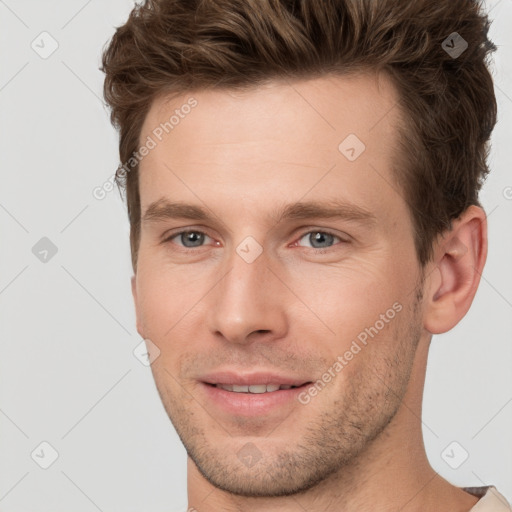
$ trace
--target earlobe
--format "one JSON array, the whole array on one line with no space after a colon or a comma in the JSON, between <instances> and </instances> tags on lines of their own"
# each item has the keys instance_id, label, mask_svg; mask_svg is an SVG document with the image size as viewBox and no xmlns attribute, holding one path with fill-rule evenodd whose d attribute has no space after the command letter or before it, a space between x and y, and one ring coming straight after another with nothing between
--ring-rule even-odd
<instances>
[{"instance_id":1,"label":"earlobe","mask_svg":"<svg viewBox=\"0 0 512 512\"><path fill-rule=\"evenodd\" d=\"M429 294L425 296L424 325L425 329L434 335L449 331L465 316L471 305L477 290L487 255L487 228L486 215L482 208L475 206L470 206L453 224L452 229L440 236L434 247L433 269L429 272L425 288Z\"/></svg>"}]
</instances>

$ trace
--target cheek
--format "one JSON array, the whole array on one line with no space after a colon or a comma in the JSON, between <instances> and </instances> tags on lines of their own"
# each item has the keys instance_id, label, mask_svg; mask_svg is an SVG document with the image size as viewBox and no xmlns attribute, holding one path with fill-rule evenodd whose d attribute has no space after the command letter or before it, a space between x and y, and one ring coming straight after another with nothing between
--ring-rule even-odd
<instances>
[{"instance_id":1,"label":"cheek","mask_svg":"<svg viewBox=\"0 0 512 512\"><path fill-rule=\"evenodd\" d=\"M302 279L290 279L290 287L300 300L297 304L296 319L305 319L316 332L329 332L340 348L376 323L383 329L380 320L381 315L385 315L384 322L395 315L397 306L393 309L394 304L401 301L403 295L400 282L393 281L389 276L389 270L385 267L379 269L375 267L351 265L343 268L319 267L303 274ZM306 306L308 310L307 315L303 315Z\"/></svg>"},{"instance_id":2,"label":"cheek","mask_svg":"<svg viewBox=\"0 0 512 512\"><path fill-rule=\"evenodd\" d=\"M414 267L402 258L394 258L390 251L379 250L363 258L352 257L335 264L325 264L303 261L281 265L280 277L293 294L285 292L274 306L281 309L289 318L290 325L298 333L304 329L318 336L327 337L336 345L336 350L341 349L366 329L370 328L397 303L403 303L412 289ZM137 308L139 317L147 332L147 337L162 340L178 336L180 332L189 339L191 333L186 334L185 329L200 329L204 324L199 317L204 314L206 305L199 302L214 300L208 292L218 279L218 263L190 265L176 265L163 261L143 249L140 254L137 283Z\"/></svg>"},{"instance_id":3,"label":"cheek","mask_svg":"<svg viewBox=\"0 0 512 512\"><path fill-rule=\"evenodd\" d=\"M179 360L182 355L195 348L190 340L201 340L206 337L201 332L205 325L203 316L207 307L204 302L208 301L207 292L212 286L204 273L186 271L176 266L160 265L149 259L141 259L138 271L137 296L137 315L146 338L152 340L160 350L160 356L152 366L154 372L165 372L162 367L168 368L174 375L179 367ZM166 380L165 373L161 377Z\"/></svg>"},{"instance_id":4,"label":"cheek","mask_svg":"<svg viewBox=\"0 0 512 512\"><path fill-rule=\"evenodd\" d=\"M137 280L137 301L136 303L137 315L148 338L162 339L162 334L172 327L172 323L176 321L182 302L176 298L182 293L180 284L174 279L169 279L169 272L161 272L161 268L150 264L146 265L144 260L139 260Z\"/></svg>"}]
</instances>

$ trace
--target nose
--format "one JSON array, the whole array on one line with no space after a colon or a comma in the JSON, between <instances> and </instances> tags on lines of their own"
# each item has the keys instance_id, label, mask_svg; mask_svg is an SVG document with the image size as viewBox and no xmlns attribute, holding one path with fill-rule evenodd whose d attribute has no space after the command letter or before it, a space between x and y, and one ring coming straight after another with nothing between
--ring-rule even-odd
<instances>
[{"instance_id":1,"label":"nose","mask_svg":"<svg viewBox=\"0 0 512 512\"><path fill-rule=\"evenodd\" d=\"M219 336L232 343L241 344L249 344L256 340L264 340L268 341L284 337L287 330L286 301L290 299L290 292L286 296L287 288L270 265L274 266L264 251L257 259L248 264L237 252L233 251L222 277L210 295L210 304L208 322L210 330L215 336Z\"/></svg>"}]
</instances>

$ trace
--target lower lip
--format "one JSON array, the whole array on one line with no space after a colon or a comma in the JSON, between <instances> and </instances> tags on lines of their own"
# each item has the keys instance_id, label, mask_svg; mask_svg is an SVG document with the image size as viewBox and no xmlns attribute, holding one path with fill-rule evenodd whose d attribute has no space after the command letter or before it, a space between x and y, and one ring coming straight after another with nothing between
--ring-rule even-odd
<instances>
[{"instance_id":1,"label":"lower lip","mask_svg":"<svg viewBox=\"0 0 512 512\"><path fill-rule=\"evenodd\" d=\"M278 408L298 401L297 397L302 392L307 389L310 383L305 384L299 387L263 393L246 393L230 392L212 385L201 382L201 386L210 400L224 411L232 415L242 415L248 417L264 415L270 413Z\"/></svg>"}]
</instances>

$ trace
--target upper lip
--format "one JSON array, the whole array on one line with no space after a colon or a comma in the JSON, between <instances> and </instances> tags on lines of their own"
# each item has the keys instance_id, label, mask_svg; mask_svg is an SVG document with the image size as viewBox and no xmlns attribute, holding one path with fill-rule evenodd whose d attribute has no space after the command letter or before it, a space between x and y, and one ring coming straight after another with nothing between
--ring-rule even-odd
<instances>
[{"instance_id":1,"label":"upper lip","mask_svg":"<svg viewBox=\"0 0 512 512\"><path fill-rule=\"evenodd\" d=\"M263 371L247 373L243 373L230 371L218 371L204 375L198 379L202 381L211 384L236 385L261 385L274 384L283 385L300 386L311 381L307 378L290 376L268 371Z\"/></svg>"}]
</instances>

